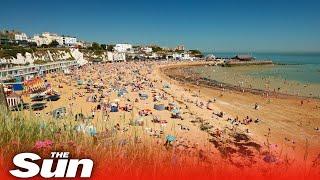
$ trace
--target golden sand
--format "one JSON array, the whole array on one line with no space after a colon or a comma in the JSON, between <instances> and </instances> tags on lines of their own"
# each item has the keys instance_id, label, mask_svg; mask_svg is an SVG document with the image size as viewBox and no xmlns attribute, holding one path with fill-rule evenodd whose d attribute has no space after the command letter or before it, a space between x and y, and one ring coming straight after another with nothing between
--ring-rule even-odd
<instances>
[{"instance_id":1,"label":"golden sand","mask_svg":"<svg viewBox=\"0 0 320 180\"><path fill-rule=\"evenodd\" d=\"M307 159L312 160L319 154L320 144L320 132L313 129L320 126L320 101L316 99L305 99L301 106L301 98L291 96L278 98L274 97L266 98L260 95L255 95L248 92L242 92L212 88L200 84L184 83L171 79L163 73L164 69L173 67L177 68L187 65L205 64L206 62L173 63L167 62L158 63L152 62L144 63L124 63L91 65L75 73L73 77L62 74L49 74L46 78L53 88L61 94L61 100L54 102L49 102L44 110L36 113L44 119L52 118L51 111L60 107L66 107L68 114L82 113L86 116L90 116L94 113L92 123L100 133L111 128L118 123L121 129L128 129L127 137L132 133L144 134L159 142L164 143L165 136L170 134L177 137L177 144L181 144L183 148L199 148L214 154L219 154L217 148L211 143L212 135L222 135L219 139L227 144L231 142L230 133L234 131L243 133L250 137L250 141L258 143L263 147L274 147L276 151L289 156L293 159L302 159L308 151ZM77 84L74 76L78 76L84 81L90 79L96 82L102 81L106 88L102 91L105 95L104 102L119 102L120 107L129 104L133 106L133 112L121 111L104 113L95 109L99 102L87 102L87 97L94 94L100 95L97 91L87 94L85 89ZM171 118L171 112L166 110L162 111L155 110L152 94L162 94L165 98L159 101L166 106L171 102L177 103L181 111L183 120ZM152 116L143 117L144 127L133 127L129 125L130 120L139 118L138 112L143 109L151 109ZM235 126L225 119L238 117L240 121L247 116L253 119L259 118L260 122L244 125ZM117 97L117 93L111 89L111 85L118 85L127 87L128 93L122 97ZM194 123L193 120L200 120L214 126L207 132L200 129L201 123ZM132 92L129 83L140 83L145 80L142 90ZM153 116L157 117L168 122L165 126L152 122ZM145 100L139 100L139 92L145 92L149 97ZM210 109L206 109L206 102L215 98L216 102L210 104ZM220 118L212 113L225 112L224 118ZM131 71L139 69L140 76L136 76ZM259 110L254 109L256 102L260 106ZM165 83L170 84L170 88L163 88ZM204 107L196 106L203 101ZM160 130L163 130L163 135L159 134ZM154 87L149 87L151 82ZM115 79L121 76L121 80Z\"/></svg>"}]
</instances>

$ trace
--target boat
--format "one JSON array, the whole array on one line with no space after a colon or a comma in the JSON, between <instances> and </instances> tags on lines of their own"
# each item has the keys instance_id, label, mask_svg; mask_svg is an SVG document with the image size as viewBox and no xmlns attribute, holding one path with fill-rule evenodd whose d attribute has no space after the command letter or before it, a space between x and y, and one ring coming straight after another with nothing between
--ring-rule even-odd
<instances>
[{"instance_id":1,"label":"boat","mask_svg":"<svg viewBox=\"0 0 320 180\"><path fill-rule=\"evenodd\" d=\"M40 94L36 95L32 97L31 98L32 101L42 101L46 98L45 97L44 95L38 95Z\"/></svg>"},{"instance_id":2,"label":"boat","mask_svg":"<svg viewBox=\"0 0 320 180\"><path fill-rule=\"evenodd\" d=\"M58 94L53 94L55 95L50 95L46 97L46 100L49 101L56 101L60 99L60 95Z\"/></svg>"},{"instance_id":3,"label":"boat","mask_svg":"<svg viewBox=\"0 0 320 180\"><path fill-rule=\"evenodd\" d=\"M22 102L20 103L15 106L11 107L11 111L20 111L24 109L28 109L29 107L29 103L24 103Z\"/></svg>"},{"instance_id":4,"label":"boat","mask_svg":"<svg viewBox=\"0 0 320 180\"><path fill-rule=\"evenodd\" d=\"M31 105L31 109L37 111L38 110L42 110L46 107L46 103L42 102L38 103L35 103Z\"/></svg>"}]
</instances>

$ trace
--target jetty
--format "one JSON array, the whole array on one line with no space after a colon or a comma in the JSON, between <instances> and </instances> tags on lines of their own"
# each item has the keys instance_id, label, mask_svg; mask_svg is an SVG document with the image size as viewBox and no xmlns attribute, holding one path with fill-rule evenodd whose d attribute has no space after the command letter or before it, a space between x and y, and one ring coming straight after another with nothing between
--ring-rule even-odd
<instances>
[{"instance_id":1,"label":"jetty","mask_svg":"<svg viewBox=\"0 0 320 180\"><path fill-rule=\"evenodd\" d=\"M249 55L238 55L232 58L224 64L226 65L224 66L234 66L251 65L269 65L274 63L270 60L257 60L253 57Z\"/></svg>"}]
</instances>

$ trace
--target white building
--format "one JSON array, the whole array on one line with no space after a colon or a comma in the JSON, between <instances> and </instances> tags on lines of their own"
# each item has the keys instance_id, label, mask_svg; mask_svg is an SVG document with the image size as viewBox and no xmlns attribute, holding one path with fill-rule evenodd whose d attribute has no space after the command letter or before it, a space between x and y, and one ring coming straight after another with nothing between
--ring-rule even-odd
<instances>
[{"instance_id":1,"label":"white building","mask_svg":"<svg viewBox=\"0 0 320 180\"><path fill-rule=\"evenodd\" d=\"M111 62L126 61L126 54L123 52L112 52L108 51L107 54L107 61Z\"/></svg>"},{"instance_id":2,"label":"white building","mask_svg":"<svg viewBox=\"0 0 320 180\"><path fill-rule=\"evenodd\" d=\"M56 41L60 44L58 45L63 45L63 37L60 36L54 33L45 32L40 35L34 35L34 38L33 36L32 41L36 43L38 47L39 46L40 46L44 44L48 45L53 41L55 40Z\"/></svg>"},{"instance_id":3,"label":"white building","mask_svg":"<svg viewBox=\"0 0 320 180\"><path fill-rule=\"evenodd\" d=\"M143 47L142 46L141 51L147 53L152 53L152 51L153 51L151 47Z\"/></svg>"},{"instance_id":4,"label":"white building","mask_svg":"<svg viewBox=\"0 0 320 180\"><path fill-rule=\"evenodd\" d=\"M114 48L115 51L120 52L129 52L133 51L132 45L130 44L116 44Z\"/></svg>"},{"instance_id":5,"label":"white building","mask_svg":"<svg viewBox=\"0 0 320 180\"><path fill-rule=\"evenodd\" d=\"M188 53L173 53L172 55L173 59L178 60L191 60L194 58L190 57L190 54Z\"/></svg>"},{"instance_id":6,"label":"white building","mask_svg":"<svg viewBox=\"0 0 320 180\"><path fill-rule=\"evenodd\" d=\"M46 41L50 43L48 43L49 45L52 41L56 40L59 44L59 45L63 45L63 38L57 34L53 33L46 32L42 33L42 36L48 40Z\"/></svg>"},{"instance_id":7,"label":"white building","mask_svg":"<svg viewBox=\"0 0 320 180\"><path fill-rule=\"evenodd\" d=\"M28 39L27 35L24 33L15 33L14 38L16 41L27 41Z\"/></svg>"},{"instance_id":8,"label":"white building","mask_svg":"<svg viewBox=\"0 0 320 180\"><path fill-rule=\"evenodd\" d=\"M34 35L32 39L31 40L31 41L36 43L38 47L39 46L40 46L44 44L50 44L46 41L48 40L44 37L39 35Z\"/></svg>"},{"instance_id":9,"label":"white building","mask_svg":"<svg viewBox=\"0 0 320 180\"><path fill-rule=\"evenodd\" d=\"M184 45L178 45L176 48L176 50L180 51L184 51L185 49Z\"/></svg>"},{"instance_id":10,"label":"white building","mask_svg":"<svg viewBox=\"0 0 320 180\"><path fill-rule=\"evenodd\" d=\"M68 36L62 36L62 41L64 46L69 46L73 47L77 45L77 38Z\"/></svg>"}]
</instances>

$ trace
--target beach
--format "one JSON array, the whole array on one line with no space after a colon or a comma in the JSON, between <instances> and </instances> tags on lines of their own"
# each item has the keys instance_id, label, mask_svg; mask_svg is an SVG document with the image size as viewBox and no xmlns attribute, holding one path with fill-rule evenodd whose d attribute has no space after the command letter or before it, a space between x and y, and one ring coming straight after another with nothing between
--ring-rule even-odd
<instances>
[{"instance_id":1,"label":"beach","mask_svg":"<svg viewBox=\"0 0 320 180\"><path fill-rule=\"evenodd\" d=\"M109 132L118 132L116 136L124 141L128 141L133 138L139 142L146 142L150 145L161 149L167 142L169 137L173 137L172 145L180 151L189 154L201 154L211 160L225 158L234 165L239 167L258 166L265 162L266 153L272 153L278 160L283 162L287 160L311 164L317 156L320 145L319 137L320 132L314 128L320 127L319 115L320 103L318 99L289 96L271 96L267 97L262 94L247 91L243 92L235 89L222 88L194 81L180 70L186 67L204 65L213 65L217 63L203 61L189 62L140 62L97 64L88 65L74 70L69 74L59 73L48 74L45 78L50 84L51 88L58 92L62 97L57 101L47 102L45 110L34 111L34 114L44 121L49 120L63 124L71 123L78 127L83 127L86 134L89 127L91 135L103 141ZM54 118L52 113L56 108L66 108L66 118ZM77 114L83 114L84 121L76 121ZM25 102L31 102L29 96L23 96ZM31 114L26 110L27 115Z\"/></svg>"},{"instance_id":2,"label":"beach","mask_svg":"<svg viewBox=\"0 0 320 180\"><path fill-rule=\"evenodd\" d=\"M217 98L215 105L215 110L224 112L232 117L237 117L243 118L247 116L260 119L261 121L256 125L248 125L242 128L248 128L252 138L261 143L265 143L270 129L270 135L269 140L279 149L284 153L286 152L291 154L294 158L301 157L305 154L305 149L308 145L309 150L315 154L319 148L319 132L314 129L319 126L319 114L320 112L318 99L301 97L286 95L278 95L266 97L262 91L253 91L254 93L247 91L242 92L242 89L229 89L226 87L220 88L216 83L213 87L205 83L201 84L201 81L193 80L185 80L181 83L181 79L189 75L179 73L182 73L181 69L185 66L174 65L174 66L164 67L163 70L168 75L178 80L171 79L167 79L178 86L185 89L190 89L195 92L200 92L200 96L204 99ZM258 110L254 109L256 103L261 106ZM301 101L303 101L303 105L301 105Z\"/></svg>"}]
</instances>

